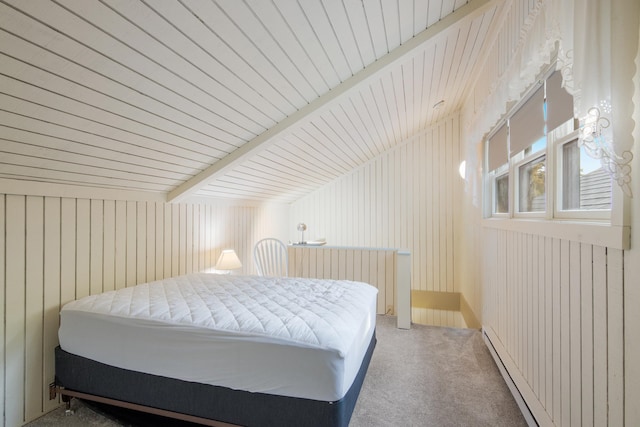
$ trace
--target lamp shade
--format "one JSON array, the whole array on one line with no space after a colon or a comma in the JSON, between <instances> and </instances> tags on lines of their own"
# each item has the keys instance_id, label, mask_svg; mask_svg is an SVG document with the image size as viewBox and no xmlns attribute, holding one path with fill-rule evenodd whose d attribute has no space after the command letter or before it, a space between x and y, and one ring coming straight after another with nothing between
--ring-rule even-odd
<instances>
[{"instance_id":1,"label":"lamp shade","mask_svg":"<svg viewBox=\"0 0 640 427\"><path fill-rule=\"evenodd\" d=\"M242 266L241 262L233 249L224 249L220 255L215 266L216 270L231 270L241 268Z\"/></svg>"}]
</instances>

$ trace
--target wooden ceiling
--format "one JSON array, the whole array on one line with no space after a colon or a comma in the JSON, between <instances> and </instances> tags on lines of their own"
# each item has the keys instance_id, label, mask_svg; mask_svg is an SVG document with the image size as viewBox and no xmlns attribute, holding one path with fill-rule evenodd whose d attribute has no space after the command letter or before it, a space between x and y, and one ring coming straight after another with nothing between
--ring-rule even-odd
<instances>
[{"instance_id":1,"label":"wooden ceiling","mask_svg":"<svg viewBox=\"0 0 640 427\"><path fill-rule=\"evenodd\" d=\"M194 196L290 203L391 148L460 108L499 6L490 0L225 0L0 0L0 179L162 193L171 202ZM442 108L433 107L443 99Z\"/></svg>"}]
</instances>

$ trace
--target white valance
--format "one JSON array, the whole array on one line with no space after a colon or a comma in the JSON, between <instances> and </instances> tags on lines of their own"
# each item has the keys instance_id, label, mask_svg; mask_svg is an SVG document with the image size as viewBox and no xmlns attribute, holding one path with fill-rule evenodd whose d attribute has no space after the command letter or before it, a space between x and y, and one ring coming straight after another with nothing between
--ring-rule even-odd
<instances>
[{"instance_id":1,"label":"white valance","mask_svg":"<svg viewBox=\"0 0 640 427\"><path fill-rule=\"evenodd\" d=\"M538 0L531 6L527 20L519 27L519 42L515 49L506 52L500 43L495 43L488 59L480 71L475 89L463 111L466 136L471 143L478 143L505 114L509 104L520 99L527 88L531 87L545 67L549 65L555 51L558 55L557 68L562 74L562 85L574 99L574 116L580 120L580 142L591 156L600 159L604 167L627 195L631 196L632 133L634 124L632 117L634 88L632 80L635 70L632 63L638 52L638 35L640 24L640 3L636 0ZM517 1L507 1L503 7L515 11ZM509 35L509 25L504 25L500 33ZM514 15L506 12L505 21Z\"/></svg>"}]
</instances>

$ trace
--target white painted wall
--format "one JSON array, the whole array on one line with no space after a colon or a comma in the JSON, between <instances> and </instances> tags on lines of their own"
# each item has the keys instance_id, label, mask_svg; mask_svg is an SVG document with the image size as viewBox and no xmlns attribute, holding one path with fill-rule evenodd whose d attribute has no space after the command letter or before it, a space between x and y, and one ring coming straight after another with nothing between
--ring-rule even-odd
<instances>
[{"instance_id":1,"label":"white painted wall","mask_svg":"<svg viewBox=\"0 0 640 427\"><path fill-rule=\"evenodd\" d=\"M483 325L497 351L539 422L544 425L623 425L624 366L623 255L622 250L522 232L486 227L482 233L483 265L482 293L484 298Z\"/></svg>"},{"instance_id":2,"label":"white painted wall","mask_svg":"<svg viewBox=\"0 0 640 427\"><path fill-rule=\"evenodd\" d=\"M464 184L458 172L460 160L460 123L457 115L442 120L439 124L420 133L362 166L293 204L290 217L293 223L304 222L308 227L305 238L325 237L329 245L344 246L383 247L407 249L411 252L412 272L412 290L457 292L461 290L459 269L456 261L460 250L459 237L461 213L460 202ZM458 326L462 325L460 313L440 310L413 309L413 320L420 323ZM300 236L294 231L291 235L291 240L299 240Z\"/></svg>"},{"instance_id":3,"label":"white painted wall","mask_svg":"<svg viewBox=\"0 0 640 427\"><path fill-rule=\"evenodd\" d=\"M251 251L254 243L261 238L271 236L285 239L288 227L288 205L275 205L244 207L240 206L101 200L0 194L0 313L5 320L0 333L0 358L4 360L0 375L0 400L5 414L2 425L13 427L34 419L56 406L58 401L48 401L48 385L54 378L53 350L57 344L58 312L64 303L83 296L171 276L212 269L222 248L235 248L244 266L238 273L254 273Z\"/></svg>"},{"instance_id":4,"label":"white painted wall","mask_svg":"<svg viewBox=\"0 0 640 427\"><path fill-rule=\"evenodd\" d=\"M626 215L631 229L631 247L627 250L601 244L585 242L585 236L553 236L540 232L540 227L521 223L515 228L482 221L482 174L479 168L471 168L463 202L462 262L464 266L461 290L481 321L519 390L541 425L623 426L640 425L640 309L640 166L640 51L632 68L630 58L618 58L619 88L624 97L635 92L634 104L616 112L622 118L632 117L635 122L632 173L634 198L628 200L630 211L616 216L616 220ZM466 159L473 164L481 164L482 146L471 144L464 149ZM594 231L589 240L598 240L599 233Z\"/></svg>"}]
</instances>

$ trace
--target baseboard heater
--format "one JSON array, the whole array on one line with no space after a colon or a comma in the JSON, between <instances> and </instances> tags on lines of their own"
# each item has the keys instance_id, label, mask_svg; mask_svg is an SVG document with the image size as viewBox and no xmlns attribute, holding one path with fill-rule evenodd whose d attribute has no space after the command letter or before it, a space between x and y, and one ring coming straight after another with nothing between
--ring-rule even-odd
<instances>
[{"instance_id":1,"label":"baseboard heater","mask_svg":"<svg viewBox=\"0 0 640 427\"><path fill-rule=\"evenodd\" d=\"M483 338L491 354L503 377L523 415L529 427L539 427L540 424L537 421L531 410L508 371L500 356L496 350L489 336L483 327L482 332Z\"/></svg>"}]
</instances>

